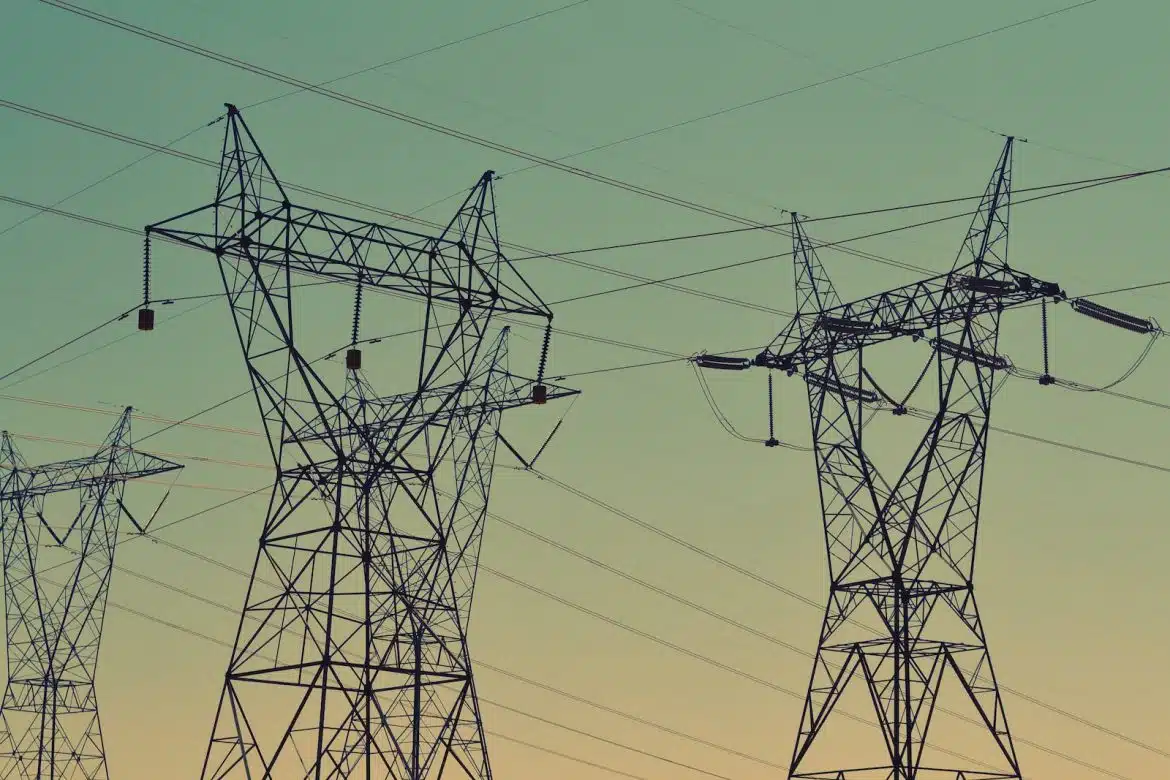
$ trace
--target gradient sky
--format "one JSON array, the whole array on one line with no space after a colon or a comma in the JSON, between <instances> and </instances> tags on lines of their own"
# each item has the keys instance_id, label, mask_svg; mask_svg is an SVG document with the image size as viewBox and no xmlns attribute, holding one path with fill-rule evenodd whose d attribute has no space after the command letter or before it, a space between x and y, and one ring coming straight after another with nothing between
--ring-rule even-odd
<instances>
[{"instance_id":1,"label":"gradient sky","mask_svg":"<svg viewBox=\"0 0 1170 780\"><path fill-rule=\"evenodd\" d=\"M1170 8L1155 0L1098 0L1073 11L574 159L575 166L754 219L777 221L781 207L819 216L982 192L1006 132L1018 135L1017 188L1167 165L1163 75L1170 70ZM818 3L591 0L548 16L335 84L346 93L547 157L560 157L1009 24L1068 4L1056 1ZM997 671L1003 685L1166 751L1170 709L1164 594L1169 586L1164 472L996 434L992 438L977 583ZM540 468L575 487L817 602L827 586L811 456L738 442L720 430L685 363L574 378L583 390ZM542 167L513 174L527 162L306 93L248 109L244 115L282 178L407 213L468 188L488 168L504 173L497 192L502 238L549 252L734 226L717 219ZM107 624L98 684L112 773L123 780L197 776L229 650L246 579L169 547L137 540L120 549L112 602ZM472 639L475 659L778 765L788 763L800 710L800 700L717 669L485 573L480 581ZM225 100L244 106L287 92L287 87L31 1L9 2L0 32L0 98L163 145L219 117ZM246 379L225 305L165 307L156 333L143 337L128 319L0 383L0 418L33 462L70 457L102 439L122 405L174 420L244 389ZM557 7L550 0L402 3L149 3L142 0L85 0L86 7L313 82L414 53ZM491 508L502 517L806 651L814 647L819 610L687 551L529 474L500 470ZM0 235L5 270L0 374L132 306L140 294L140 238L47 214ZM1166 279L1166 179L1157 176L1018 207L1013 213L1012 264L1082 294ZM806 657L670 601L495 522L486 531L483 564L791 691L803 692L810 666ZM649 779L710 777L531 719L515 709L737 780L780 777L781 770L623 720L484 668L478 676L489 730ZM780 316L655 288L556 306L558 327L682 355L765 344L782 324ZM996 402L996 425L1168 467L1165 408L1010 380ZM144 155L144 150L9 109L0 112L0 196L53 204ZM266 465L254 404L244 398L200 419L233 431L175 428L143 446L189 463L158 522L170 521L267 484L266 470L194 461L191 456ZM1028 778L1165 777L1170 761L1008 693L1008 713ZM213 171L158 154L60 206L135 229L213 199ZM1115 380L1143 350L1143 338L1087 321L1062 307L1053 312L1053 373L1093 385ZM656 278L790 249L786 238L765 232L581 256L590 262ZM165 530L160 537L240 570L250 568L264 502L248 499ZM788 311L793 307L790 259L782 258L687 281L700 289ZM962 220L858 243L864 250L941 272L950 267L966 226ZM497 778L587 780L612 774L493 736ZM157 253L156 290L161 297L216 292L219 279L209 259L174 249ZM561 336L552 345L551 375L650 361L661 355ZM526 278L550 301L623 285L624 280L545 259L525 263ZM711 379L721 407L746 434L764 434L764 376L752 373ZM821 256L847 299L910 281L914 274L828 250ZM1002 350L1027 367L1039 365L1038 311L1015 312L1003 332ZM814 225L814 238L835 240L951 212L955 207ZM779 435L803 444L809 437L803 385L778 378ZM1170 360L1161 342L1122 391L1163 401ZM1135 314L1170 321L1166 287L1101 299ZM519 440L535 445L559 412L546 409L507 421ZM223 125L191 133L176 149L215 158ZM540 333L518 331L513 348L520 371L535 360ZM132 487L138 505L153 509L166 485ZM348 308L315 323L344 340ZM0 231L33 213L0 201ZM444 221L457 204L448 198L422 215ZM31 403L29 399L108 410L108 414ZM867 739L864 728L844 725L841 740ZM953 727L961 750L975 731ZM1105 775L1052 752L1111 769ZM161 425L139 418L139 437Z\"/></svg>"}]
</instances>

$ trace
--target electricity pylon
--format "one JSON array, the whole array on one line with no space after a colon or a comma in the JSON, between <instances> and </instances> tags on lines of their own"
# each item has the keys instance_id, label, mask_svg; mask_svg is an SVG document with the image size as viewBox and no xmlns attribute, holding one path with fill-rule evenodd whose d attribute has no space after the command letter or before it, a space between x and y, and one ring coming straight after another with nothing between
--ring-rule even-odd
<instances>
[{"instance_id":1,"label":"electricity pylon","mask_svg":"<svg viewBox=\"0 0 1170 780\"><path fill-rule=\"evenodd\" d=\"M158 235L215 255L277 471L246 599L202 772L204 780L279 778L418 780L444 778L489 779L491 773L467 639L474 584L502 411L575 393L542 382L552 313L502 254L497 237L491 172L481 178L442 234L433 237L293 205L236 108L230 105L215 202L147 228L147 237ZM419 357L407 392L380 397L362 369L359 328L363 296L375 292L415 300L422 308ZM354 311L344 378L323 377L294 336L294 280L302 276L354 286ZM507 371L507 330L493 334L503 316L540 323L546 333L536 381L523 380ZM149 304L140 313L140 329L154 326Z\"/></svg>"},{"instance_id":2,"label":"electricity pylon","mask_svg":"<svg viewBox=\"0 0 1170 780\"><path fill-rule=\"evenodd\" d=\"M798 313L767 349L751 361L701 356L696 362L710 368L745 368L754 365L803 375L807 388L830 574L830 593L789 776L814 780L977 780L1020 778L1020 770L975 598L974 565L991 407L998 375L1010 365L997 351L1000 316L1008 308L1065 296L1058 286L1013 270L1007 262L1013 140L1009 137L951 272L851 303L842 304L796 214L792 220ZM814 749L848 686L863 686L889 761L850 763L845 746L835 746L832 757L815 757ZM874 406L890 404L895 415L915 414L929 421L913 453L891 483L864 447L863 428ZM991 737L993 760L969 759L952 744L931 746L957 764L927 762L929 732L946 676L958 681L954 703L967 705L971 721ZM933 352L909 394L899 401L876 382L866 358L875 346L904 337L925 341ZM907 401L926 379L935 407L927 412L907 408Z\"/></svg>"},{"instance_id":3,"label":"electricity pylon","mask_svg":"<svg viewBox=\"0 0 1170 780\"><path fill-rule=\"evenodd\" d=\"M7 637L8 679L0 709L0 777L4 780L109 780L95 688L99 649L121 515L125 513L140 533L145 531L123 504L125 482L181 469L181 465L131 448L131 408L127 408L94 456L30 468L20 455L7 431L0 435L0 531L2 536ZM46 514L45 498L71 490L80 494L80 508L69 513L64 524L50 522ZM58 567L63 585L53 584L37 551L43 543L66 549L73 558Z\"/></svg>"}]
</instances>

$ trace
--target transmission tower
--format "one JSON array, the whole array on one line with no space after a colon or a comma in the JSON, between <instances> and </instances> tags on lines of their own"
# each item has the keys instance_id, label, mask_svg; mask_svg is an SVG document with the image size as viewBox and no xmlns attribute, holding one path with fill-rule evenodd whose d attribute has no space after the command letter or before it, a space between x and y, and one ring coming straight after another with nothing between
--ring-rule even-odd
<instances>
[{"instance_id":1,"label":"transmission tower","mask_svg":"<svg viewBox=\"0 0 1170 780\"><path fill-rule=\"evenodd\" d=\"M503 255L498 241L491 171L483 175L440 236L426 236L292 204L237 109L230 105L215 202L147 228L147 268L151 236L161 236L215 255L277 472L201 778L205 780L305 777L412 780L492 777L467 639L475 578L502 411L576 393L543 381L552 313ZM373 292L413 300L420 310L418 365L397 373L409 381L401 394L378 395L362 366L359 332L363 303ZM353 286L353 314L343 377L324 377L295 334L319 333L321 320L294 329L294 296L306 277ZM508 372L506 317L544 327L544 342L535 381ZM148 271L146 300L138 327L153 328Z\"/></svg>"},{"instance_id":2,"label":"transmission tower","mask_svg":"<svg viewBox=\"0 0 1170 780\"><path fill-rule=\"evenodd\" d=\"M0 530L2 534L7 636L8 679L0 711L0 777L4 780L109 780L94 683L120 518L124 512L139 532L146 532L123 503L126 481L168 473L182 467L167 460L134 450L131 444L131 411L128 407L94 456L32 467L23 460L7 431L0 435ZM80 494L80 507L70 511L64 524L49 522L45 500L71 490ZM42 544L66 549L70 556L64 564L51 566L37 554ZM48 571L59 571L63 584L52 583Z\"/></svg>"},{"instance_id":3,"label":"transmission tower","mask_svg":"<svg viewBox=\"0 0 1170 780\"><path fill-rule=\"evenodd\" d=\"M744 368L754 365L803 375L807 388L830 574L830 592L789 776L820 780L982 780L1020 778L1020 770L975 598L974 561L992 400L998 376L1011 364L997 352L1000 316L1007 308L1065 298L1059 287L1013 270L1007 262L1013 140L1008 139L951 272L851 303L841 303L797 215L792 217L797 303L796 317L754 361L701 356L696 362L710 368ZM850 766L840 749L821 759L813 750L834 715L834 708L851 685L864 688L885 743L877 762ZM909 461L889 480L866 452L862 428L878 406L928 421ZM957 681L954 704L974 713L971 720L992 738L994 761L970 759L957 749L966 744L927 745L933 715L946 705L939 696L947 677ZM867 359L875 346L906 337L927 343L932 351L917 382L900 400L875 380ZM924 384L933 393L930 411L907 406L909 398Z\"/></svg>"}]
</instances>

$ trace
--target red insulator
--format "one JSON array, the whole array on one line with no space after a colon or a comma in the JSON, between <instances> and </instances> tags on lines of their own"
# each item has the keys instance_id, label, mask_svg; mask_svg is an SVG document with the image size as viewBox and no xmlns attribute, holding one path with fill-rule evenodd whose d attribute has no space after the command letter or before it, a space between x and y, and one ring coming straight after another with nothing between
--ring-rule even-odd
<instances>
[{"instance_id":1,"label":"red insulator","mask_svg":"<svg viewBox=\"0 0 1170 780\"><path fill-rule=\"evenodd\" d=\"M361 350L354 348L348 350L346 354L346 369L353 371L361 370Z\"/></svg>"},{"instance_id":2,"label":"red insulator","mask_svg":"<svg viewBox=\"0 0 1170 780\"><path fill-rule=\"evenodd\" d=\"M548 387L542 384L535 384L532 389L532 403L539 405L545 404L547 400Z\"/></svg>"},{"instance_id":3,"label":"red insulator","mask_svg":"<svg viewBox=\"0 0 1170 780\"><path fill-rule=\"evenodd\" d=\"M143 308L138 311L138 329L141 331L152 331L154 328L154 311L149 308Z\"/></svg>"}]
</instances>

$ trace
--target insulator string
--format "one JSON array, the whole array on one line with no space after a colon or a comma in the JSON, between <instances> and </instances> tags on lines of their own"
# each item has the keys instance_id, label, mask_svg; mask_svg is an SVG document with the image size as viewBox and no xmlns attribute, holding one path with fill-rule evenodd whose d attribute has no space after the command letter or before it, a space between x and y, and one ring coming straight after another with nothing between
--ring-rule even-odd
<instances>
[{"instance_id":1,"label":"insulator string","mask_svg":"<svg viewBox=\"0 0 1170 780\"><path fill-rule=\"evenodd\" d=\"M774 411L773 375L769 371L767 375L768 387L768 413L769 435L769 440L775 440Z\"/></svg>"},{"instance_id":2,"label":"insulator string","mask_svg":"<svg viewBox=\"0 0 1170 780\"><path fill-rule=\"evenodd\" d=\"M356 347L359 336L360 319L362 306L362 301L363 287L361 279L359 278L356 285L351 340L351 345Z\"/></svg>"},{"instance_id":3,"label":"insulator string","mask_svg":"<svg viewBox=\"0 0 1170 780\"><path fill-rule=\"evenodd\" d=\"M1042 332L1043 364L1043 371L1045 376L1050 375L1049 352L1048 318L1047 313L1047 299L1042 297L1041 302Z\"/></svg>"},{"instance_id":4,"label":"insulator string","mask_svg":"<svg viewBox=\"0 0 1170 780\"><path fill-rule=\"evenodd\" d=\"M539 361L536 382L538 384L543 384L544 377L546 369L551 337L551 317L546 324Z\"/></svg>"},{"instance_id":5,"label":"insulator string","mask_svg":"<svg viewBox=\"0 0 1170 780\"><path fill-rule=\"evenodd\" d=\"M151 233L148 227L144 234L143 257L144 257L143 278L143 306L148 307L150 302L151 268L151 260L150 256L151 242Z\"/></svg>"}]
</instances>

